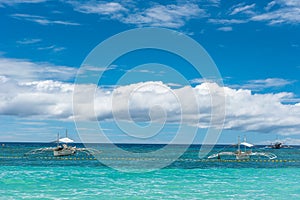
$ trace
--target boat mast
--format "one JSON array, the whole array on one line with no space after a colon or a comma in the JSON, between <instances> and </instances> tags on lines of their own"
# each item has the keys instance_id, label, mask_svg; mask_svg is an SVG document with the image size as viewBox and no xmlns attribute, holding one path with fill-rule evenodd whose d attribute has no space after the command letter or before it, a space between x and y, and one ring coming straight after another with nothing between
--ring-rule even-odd
<instances>
[{"instance_id":1,"label":"boat mast","mask_svg":"<svg viewBox=\"0 0 300 200\"><path fill-rule=\"evenodd\" d=\"M246 136L244 134L244 141L246 144ZM244 145L244 152L246 152L246 145Z\"/></svg>"},{"instance_id":2,"label":"boat mast","mask_svg":"<svg viewBox=\"0 0 300 200\"><path fill-rule=\"evenodd\" d=\"M238 136L238 153L240 153L240 136Z\"/></svg>"},{"instance_id":3,"label":"boat mast","mask_svg":"<svg viewBox=\"0 0 300 200\"><path fill-rule=\"evenodd\" d=\"M59 145L59 131L57 134L57 143L56 141L58 147Z\"/></svg>"}]
</instances>

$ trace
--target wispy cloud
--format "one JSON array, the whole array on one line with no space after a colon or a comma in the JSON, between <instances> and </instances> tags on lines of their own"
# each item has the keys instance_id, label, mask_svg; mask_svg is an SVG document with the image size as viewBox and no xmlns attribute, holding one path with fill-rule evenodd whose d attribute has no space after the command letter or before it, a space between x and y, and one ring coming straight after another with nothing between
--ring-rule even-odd
<instances>
[{"instance_id":1,"label":"wispy cloud","mask_svg":"<svg viewBox=\"0 0 300 200\"><path fill-rule=\"evenodd\" d=\"M43 46L40 44L36 45L35 45L37 50L50 50L54 52L57 52L62 51L66 49L65 47L61 47L56 45ZM17 44L26 45L30 45L39 43L43 40L41 39L29 39L25 38L25 39L17 41L16 42Z\"/></svg>"},{"instance_id":2,"label":"wispy cloud","mask_svg":"<svg viewBox=\"0 0 300 200\"><path fill-rule=\"evenodd\" d=\"M213 6L219 6L221 4L221 0L208 0L208 3Z\"/></svg>"},{"instance_id":3,"label":"wispy cloud","mask_svg":"<svg viewBox=\"0 0 300 200\"><path fill-rule=\"evenodd\" d=\"M251 4L240 3L231 7L228 12L224 14L220 14L217 18L212 18L208 20L208 23L229 25L234 24L241 24L251 22L265 22L269 25L288 24L300 24L300 1L296 0L274 0L269 2L264 6L259 6L255 3ZM237 15L240 17L237 19L232 19L232 17Z\"/></svg>"},{"instance_id":4,"label":"wispy cloud","mask_svg":"<svg viewBox=\"0 0 300 200\"><path fill-rule=\"evenodd\" d=\"M111 65L107 67L98 66L85 65L81 66L79 74L81 72L89 72L87 71L95 73L96 77L97 75L98 77L97 72L103 72L111 70L117 69L117 66L115 65Z\"/></svg>"},{"instance_id":5,"label":"wispy cloud","mask_svg":"<svg viewBox=\"0 0 300 200\"><path fill-rule=\"evenodd\" d=\"M189 81L191 84L201 84L205 82L205 79L201 78L195 78L197 79L193 79Z\"/></svg>"},{"instance_id":6,"label":"wispy cloud","mask_svg":"<svg viewBox=\"0 0 300 200\"><path fill-rule=\"evenodd\" d=\"M66 49L65 47L59 47L55 45L50 45L52 46L40 47L36 49L41 50L51 50L55 52L57 52L62 51Z\"/></svg>"},{"instance_id":7,"label":"wispy cloud","mask_svg":"<svg viewBox=\"0 0 300 200\"><path fill-rule=\"evenodd\" d=\"M207 17L208 15L205 10L201 9L195 4L186 4L184 5L157 5L139 12L132 14L120 20L124 22L124 23L133 24L140 26L160 26L165 27L178 28L184 25L186 21L192 18L203 17Z\"/></svg>"},{"instance_id":8,"label":"wispy cloud","mask_svg":"<svg viewBox=\"0 0 300 200\"><path fill-rule=\"evenodd\" d=\"M300 1L296 0L274 0L267 4L265 8L266 12L256 14L251 17L251 20L256 21L264 21L268 23L269 25L282 24L286 23L287 24L296 24L300 23L300 14L299 16L300 10Z\"/></svg>"},{"instance_id":9,"label":"wispy cloud","mask_svg":"<svg viewBox=\"0 0 300 200\"><path fill-rule=\"evenodd\" d=\"M209 19L208 21L209 23L218 24L226 24L224 25L229 24L227 25L234 24L241 24L246 23L250 20L240 19Z\"/></svg>"},{"instance_id":10,"label":"wispy cloud","mask_svg":"<svg viewBox=\"0 0 300 200\"><path fill-rule=\"evenodd\" d=\"M36 15L22 14L12 14L11 17L12 17L19 20L24 20L37 23L41 25L48 25L55 24L66 25L77 26L81 24L77 23L68 21L56 20L50 20L45 17Z\"/></svg>"},{"instance_id":11,"label":"wispy cloud","mask_svg":"<svg viewBox=\"0 0 300 200\"><path fill-rule=\"evenodd\" d=\"M264 9L267 11L271 10L276 4L276 1L271 1L271 3L270 1Z\"/></svg>"},{"instance_id":12,"label":"wispy cloud","mask_svg":"<svg viewBox=\"0 0 300 200\"><path fill-rule=\"evenodd\" d=\"M82 3L75 1L69 1L69 3L70 3L74 6L75 10L83 13L90 14L109 15L115 14L120 12L127 11L127 10L124 6L119 3L115 2L107 2L99 1L101 2L91 1L83 3Z\"/></svg>"},{"instance_id":13,"label":"wispy cloud","mask_svg":"<svg viewBox=\"0 0 300 200\"><path fill-rule=\"evenodd\" d=\"M88 1L84 3L80 3L73 1L68 2L71 3L76 11L88 14L96 14L100 15L111 18L109 19L117 20L123 23L128 24L133 24L137 26L156 26L163 27L178 28L184 26L185 22L193 18L203 17L207 17L208 15L205 10L200 8L197 4L189 3L177 5L174 4L162 5L155 4L148 7L139 7L134 4L126 2L125 3L109 2L100 2Z\"/></svg>"},{"instance_id":14,"label":"wispy cloud","mask_svg":"<svg viewBox=\"0 0 300 200\"><path fill-rule=\"evenodd\" d=\"M231 11L230 15L235 15L239 13L244 13L249 14L250 12L250 14L254 12L250 10L253 9L256 5L257 4L252 4L250 5L242 5L244 6L239 5L234 7L232 13Z\"/></svg>"},{"instance_id":15,"label":"wispy cloud","mask_svg":"<svg viewBox=\"0 0 300 200\"><path fill-rule=\"evenodd\" d=\"M11 79L22 81L28 81L45 80L49 79L58 80L67 80L72 79L75 75L78 69L74 68L65 66L58 66L48 63L35 63L27 60L17 59L4 58L0 58L0 76L5 77Z\"/></svg>"},{"instance_id":16,"label":"wispy cloud","mask_svg":"<svg viewBox=\"0 0 300 200\"><path fill-rule=\"evenodd\" d=\"M229 32L233 30L233 28L229 26L225 26L227 27L221 27L216 30L220 30L219 31Z\"/></svg>"},{"instance_id":17,"label":"wispy cloud","mask_svg":"<svg viewBox=\"0 0 300 200\"><path fill-rule=\"evenodd\" d=\"M287 8L282 8L278 10L257 15L252 17L251 20L256 21L265 21L270 25L280 24L285 23L296 24L300 23L300 17L299 12L300 14L300 8L294 7L291 7Z\"/></svg>"},{"instance_id":18,"label":"wispy cloud","mask_svg":"<svg viewBox=\"0 0 300 200\"><path fill-rule=\"evenodd\" d=\"M25 39L17 41L16 43L24 45L28 45L38 43L42 41L41 39L35 39L37 38L31 39L25 38Z\"/></svg>"},{"instance_id":19,"label":"wispy cloud","mask_svg":"<svg viewBox=\"0 0 300 200\"><path fill-rule=\"evenodd\" d=\"M268 88L280 88L295 83L295 81L293 80L289 80L278 78L269 78L265 79L249 80L246 84L240 85L233 85L230 87L238 88L249 89L255 91L261 91Z\"/></svg>"},{"instance_id":20,"label":"wispy cloud","mask_svg":"<svg viewBox=\"0 0 300 200\"><path fill-rule=\"evenodd\" d=\"M45 2L48 0L0 0L0 6L2 5L6 5L10 6L18 4L24 4L24 3L28 4L39 3Z\"/></svg>"},{"instance_id":21,"label":"wispy cloud","mask_svg":"<svg viewBox=\"0 0 300 200\"><path fill-rule=\"evenodd\" d=\"M274 0L279 4L290 6L300 6L300 2L297 0Z\"/></svg>"},{"instance_id":22,"label":"wispy cloud","mask_svg":"<svg viewBox=\"0 0 300 200\"><path fill-rule=\"evenodd\" d=\"M287 79L275 78L270 78L266 79L254 80L249 81L249 82L248 86L254 88L263 88L278 87L282 87L293 83L296 81L285 80Z\"/></svg>"}]
</instances>

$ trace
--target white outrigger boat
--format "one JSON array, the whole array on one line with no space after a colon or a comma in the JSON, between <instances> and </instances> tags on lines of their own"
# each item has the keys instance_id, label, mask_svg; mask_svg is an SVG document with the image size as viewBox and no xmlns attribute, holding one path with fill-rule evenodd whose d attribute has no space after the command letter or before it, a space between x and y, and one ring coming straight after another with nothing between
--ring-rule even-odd
<instances>
[{"instance_id":1,"label":"white outrigger boat","mask_svg":"<svg viewBox=\"0 0 300 200\"><path fill-rule=\"evenodd\" d=\"M269 146L263 147L266 148L277 149L288 148L292 148L291 146L287 145L285 145L283 141L279 140L277 136L277 140L276 138L275 142L271 143Z\"/></svg>"},{"instance_id":2,"label":"white outrigger boat","mask_svg":"<svg viewBox=\"0 0 300 200\"><path fill-rule=\"evenodd\" d=\"M237 147L239 148L235 151L225 151L213 154L208 157L209 159L216 158L221 159L221 156L236 156L234 157L238 160L246 159L250 159L250 156L262 156L266 157L270 159L274 159L278 157L275 154L266 152L252 152L252 149L248 149L247 151L247 147L250 148L251 148L255 145L248 143L247 144L245 137L243 142L240 142L240 138L238 136L238 142ZM241 150L241 145L244 146L244 151Z\"/></svg>"},{"instance_id":3,"label":"white outrigger boat","mask_svg":"<svg viewBox=\"0 0 300 200\"><path fill-rule=\"evenodd\" d=\"M53 148L53 152L54 156L65 156L72 155L76 153L76 146L72 147L74 146L69 146L66 144L70 143L73 143L74 141L72 139L68 138L67 133L67 129L66 132L66 137L64 138L59 138L59 134L58 133L57 142L57 147L55 148ZM60 145L58 144L63 143L65 144Z\"/></svg>"},{"instance_id":4,"label":"white outrigger boat","mask_svg":"<svg viewBox=\"0 0 300 200\"><path fill-rule=\"evenodd\" d=\"M76 154L78 152L83 152L89 155L102 153L101 152L101 151L91 148L78 148L75 146L71 146L67 144L71 143L75 143L74 142L72 139L68 138L67 131L66 129L66 137L62 138L59 138L59 133L56 140L57 146L55 147L46 147L32 150L26 153L25 155L41 154L42 153L50 152L52 151L54 156L67 156Z\"/></svg>"}]
</instances>

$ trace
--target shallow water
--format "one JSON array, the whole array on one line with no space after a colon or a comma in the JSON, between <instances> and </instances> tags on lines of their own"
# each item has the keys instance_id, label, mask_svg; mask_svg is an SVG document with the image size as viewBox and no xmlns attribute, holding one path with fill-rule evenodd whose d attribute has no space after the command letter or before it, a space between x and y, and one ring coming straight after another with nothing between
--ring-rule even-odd
<instances>
[{"instance_id":1,"label":"shallow water","mask_svg":"<svg viewBox=\"0 0 300 200\"><path fill-rule=\"evenodd\" d=\"M252 151L269 151L274 153L279 157L272 162L259 158L254 158L239 163L233 160L220 161L216 160L198 159L199 146L193 146L175 162L165 168L143 173L128 173L116 170L106 166L89 155L79 153L71 157L53 158L52 154L24 156L24 154L32 149L51 145L49 144L14 144L10 143L0 149L0 199L128 199L255 199L300 199L300 152L299 148L273 150L256 148ZM114 148L107 145L102 145L100 158L108 160L123 169L130 168L135 168L140 170L149 169L149 165L144 165L144 160L136 158L146 152L150 152L159 149L163 145L120 145L123 149L137 153L134 159L114 154ZM169 155L159 155L154 162L160 162ZM213 151L218 152L227 146L216 146ZM175 150L181 146L173 146Z\"/></svg>"}]
</instances>

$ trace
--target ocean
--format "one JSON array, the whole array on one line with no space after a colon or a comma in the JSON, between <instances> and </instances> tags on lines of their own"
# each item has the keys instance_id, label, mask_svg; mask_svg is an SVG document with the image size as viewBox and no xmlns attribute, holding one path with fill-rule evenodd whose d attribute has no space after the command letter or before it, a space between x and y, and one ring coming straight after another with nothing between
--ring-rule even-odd
<instances>
[{"instance_id":1,"label":"ocean","mask_svg":"<svg viewBox=\"0 0 300 200\"><path fill-rule=\"evenodd\" d=\"M199 158L199 145L190 146L180 157L161 169L156 169L156 163L161 163L173 156L168 153L152 158L143 155L150 152L154 152L164 147L164 145L137 145L122 144L117 147L133 153L131 157L116 153L114 146L104 144L91 146L101 151L97 160L91 155L81 152L71 156L63 157L53 157L52 152L47 152L40 154L25 154L34 149L52 146L56 144L6 143L0 148L0 199L290 199L300 199L300 147L295 146L287 149L264 149L258 146L253 151L276 153L277 159L269 160L262 157L255 157L242 161L227 158L223 159L215 159ZM224 150L234 150L235 146L217 145L210 154ZM169 153L173 152L183 147L174 145ZM82 144L76 144L77 147L83 147Z\"/></svg>"}]
</instances>

